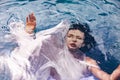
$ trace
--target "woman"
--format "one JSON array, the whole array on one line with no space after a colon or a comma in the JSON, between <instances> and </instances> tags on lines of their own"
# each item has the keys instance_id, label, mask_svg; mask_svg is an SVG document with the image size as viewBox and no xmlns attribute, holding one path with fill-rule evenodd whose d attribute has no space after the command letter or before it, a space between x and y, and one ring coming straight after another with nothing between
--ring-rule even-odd
<instances>
[{"instance_id":1,"label":"woman","mask_svg":"<svg viewBox=\"0 0 120 80\"><path fill-rule=\"evenodd\" d=\"M53 42L51 41L56 40L56 42L58 40L58 42L59 42L63 41L62 42L61 45L62 43L66 42L66 44L65 45L63 43L62 48L63 46L68 45L62 50L67 51L65 50L67 46L67 49L69 49L69 51L72 55L73 54L74 57L77 58L81 57L81 55L79 56L78 54L77 57L75 53L75 56L72 52L76 53L80 52L78 51L81 50L82 57L83 59L83 53L82 52L84 52L86 52L90 50L90 49L96 45L94 45L95 43L94 38L89 34L89 30L85 30L87 29L84 27L87 27L80 24L75 24L71 25L75 27L70 28L69 31L68 29L69 26L67 23L67 25L62 27L58 29L59 28L55 28L58 30L54 31L56 30L54 28L53 32L55 31L56 33L55 34L58 32L58 33L63 32L61 36L61 38L57 36L52 37L52 40L49 42ZM90 71L97 77L102 80L106 79L107 80L115 80L119 79L120 75L120 71L119 73L120 67L118 66L119 67L115 70L114 70L112 74L110 75L99 69L97 64L96 61L88 57L85 57L85 61L91 64L94 64L90 66L93 66L89 68L89 72ZM30 15L29 16L29 17L27 17L27 23L26 27L30 28L29 27L29 23L33 22L31 23L34 24L32 28L33 29L31 29L33 33L35 27L34 25L36 25L35 20L36 22L34 15L32 14ZM66 32L67 34L66 38L65 40L67 41L62 40L65 36ZM54 75L54 71L55 72L57 71L53 69L55 69L54 67L52 70L53 73L51 74ZM79 32L79 36L76 36L78 37L74 36L77 34L72 35L74 34L72 33L76 33L78 34ZM33 16L34 21L30 21L31 19ZM75 37L77 38L74 41L74 37ZM54 45L53 47L56 46L54 47L59 47L57 46ZM81 42L79 44L79 41L83 41ZM101 75L105 75L103 76L101 78ZM73 38L73 43L72 40L72 36ZM26 30L28 33L30 32ZM56 39L56 38L59 38L57 40ZM57 43L53 43L56 44L57 44ZM31 18L30 16L32 16ZM68 26L67 28L66 26L67 26ZM67 33L67 29L68 31ZM82 39L81 37L82 35ZM61 41L59 41L60 39ZM58 46L60 47L62 46ZM53 53L52 51L51 53ZM55 55L54 53L53 55ZM28 19L29 18L29 21ZM52 29L51 30L52 32ZM94 68L95 67L97 68ZM58 71L59 73L59 70Z\"/></svg>"},{"instance_id":2,"label":"woman","mask_svg":"<svg viewBox=\"0 0 120 80\"><path fill-rule=\"evenodd\" d=\"M9 25L11 29L11 33L15 35L17 37L16 39L18 42L18 48L17 48L13 51L12 52L11 56L7 58L6 57L2 58L0 58L1 59L0 63L1 67L0 68L1 68L4 66L2 65L7 66L9 73L11 80L16 80L14 79L21 80L47 80L53 78L51 79L62 80L78 80L91 79L91 77L88 77L90 73L94 74L97 78L103 80L103 79L110 80L110 75L100 70L96 63L93 59L87 57L78 49L83 47L86 45L84 39L86 34L83 32L77 29L77 30L71 28L68 32L68 30L70 26L70 24L66 22L62 22L55 27L44 31L42 31L36 34L36 37L33 33L36 25L36 19L34 15L35 14L30 14L27 18L25 30L24 32L24 27L23 23L18 23L14 22ZM10 65L11 63L15 65L14 66ZM104 76L101 77L101 73L103 75L104 73ZM3 61L7 62L6 63L6 64L2 62ZM76 35L76 33L79 33L79 35ZM21 29L18 28L19 26ZM24 74L21 73L24 72ZM71 36L72 33L72 38ZM73 39L75 38L76 40ZM16 67L15 69L13 68ZM65 38L66 35L66 39ZM79 56L78 54L79 52Z\"/></svg>"},{"instance_id":3,"label":"woman","mask_svg":"<svg viewBox=\"0 0 120 80\"><path fill-rule=\"evenodd\" d=\"M45 33L43 34L50 37L48 38L47 38L42 42L42 46L39 48L42 49L38 52L48 59L48 64L46 64L44 68L49 67L53 68L49 70L51 70L51 76L57 80L78 80L84 78L88 76L88 72L94 74L98 79L102 80L104 79L109 80L110 75L101 70L100 69L97 64L96 61L88 57L86 57L84 53L80 51L80 49L84 51L85 50L92 48L92 47L88 39L93 39L93 37L88 33L90 32L86 31L85 26L84 26L80 24L73 24L71 28L69 28L70 25L64 22L62 23L61 23L56 27L50 30L48 30L49 32L42 31ZM26 32L30 34L34 32L35 27L36 23L35 22L35 18L33 14L31 14L27 17ZM41 37L39 36L43 35L40 31L37 35L36 33L36 42L38 39L39 41ZM101 78L101 74L105 76L103 76ZM32 24L34 26L31 26L31 22ZM66 36L66 39L63 38ZM31 21L32 20L34 21Z\"/></svg>"}]
</instances>

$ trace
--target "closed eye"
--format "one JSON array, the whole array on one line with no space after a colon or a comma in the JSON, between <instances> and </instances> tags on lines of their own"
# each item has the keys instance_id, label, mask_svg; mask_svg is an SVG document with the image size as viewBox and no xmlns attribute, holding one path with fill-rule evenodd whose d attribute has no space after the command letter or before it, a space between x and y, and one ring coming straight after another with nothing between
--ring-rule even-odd
<instances>
[{"instance_id":1,"label":"closed eye","mask_svg":"<svg viewBox=\"0 0 120 80\"><path fill-rule=\"evenodd\" d=\"M85 40L79 36L75 37L80 40Z\"/></svg>"},{"instance_id":2,"label":"closed eye","mask_svg":"<svg viewBox=\"0 0 120 80\"><path fill-rule=\"evenodd\" d=\"M74 36L71 34L66 36L70 38Z\"/></svg>"}]
</instances>

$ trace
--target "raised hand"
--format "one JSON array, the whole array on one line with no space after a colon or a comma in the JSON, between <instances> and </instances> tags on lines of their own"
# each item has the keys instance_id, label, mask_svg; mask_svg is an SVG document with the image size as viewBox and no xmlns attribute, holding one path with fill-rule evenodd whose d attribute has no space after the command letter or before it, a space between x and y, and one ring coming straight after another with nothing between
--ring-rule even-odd
<instances>
[{"instance_id":1,"label":"raised hand","mask_svg":"<svg viewBox=\"0 0 120 80\"><path fill-rule=\"evenodd\" d=\"M36 26L36 18L34 14L33 13L29 14L26 18L26 29L25 27L26 32L30 34L33 33Z\"/></svg>"}]
</instances>

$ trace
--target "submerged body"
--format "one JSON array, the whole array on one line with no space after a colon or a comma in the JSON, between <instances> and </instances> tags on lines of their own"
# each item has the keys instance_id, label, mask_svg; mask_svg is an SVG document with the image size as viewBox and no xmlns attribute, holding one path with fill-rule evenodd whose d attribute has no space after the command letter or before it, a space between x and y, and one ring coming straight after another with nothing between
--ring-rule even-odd
<instances>
[{"instance_id":1,"label":"submerged body","mask_svg":"<svg viewBox=\"0 0 120 80\"><path fill-rule=\"evenodd\" d=\"M3 80L7 80L5 79L7 76L8 80L46 80L50 79L50 72L51 68L55 68L59 76L59 79L62 80L79 80L83 78L84 79L90 74L87 68L87 67L91 65L86 65L86 63L84 59L85 56L82 52L81 55L82 55L81 59L75 59L70 53L65 45L64 40L65 34L66 34L69 27L69 24L66 22L62 22L55 27L54 28L43 31L40 32L36 34L36 39L34 39L34 34L27 34L21 27L21 30L16 30L15 26L16 27L18 28L18 26L23 27L25 26L22 23L12 23L11 22L10 26L12 29L12 34L14 34L16 39L18 43L18 47L16 48L12 51L10 56L1 56L0 59L0 72L2 76L1 79ZM85 79L89 79L91 80L89 76L88 78ZM6 71L4 74L3 71ZM21 24L23 25L21 26L20 26Z\"/></svg>"}]
</instances>

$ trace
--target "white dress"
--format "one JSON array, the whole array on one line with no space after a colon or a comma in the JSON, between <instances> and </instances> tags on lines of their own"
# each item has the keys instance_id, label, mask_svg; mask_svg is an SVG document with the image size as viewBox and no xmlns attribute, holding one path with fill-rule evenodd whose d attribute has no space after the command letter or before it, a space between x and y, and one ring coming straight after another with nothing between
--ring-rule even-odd
<instances>
[{"instance_id":1,"label":"white dress","mask_svg":"<svg viewBox=\"0 0 120 80\"><path fill-rule=\"evenodd\" d=\"M12 51L10 56L0 56L0 74L3 76L0 76L0 79L5 80L48 80L50 76L50 71L51 67L55 68L60 77L60 80L95 80L93 79L87 78L85 79L85 77L87 77L89 73L88 74L87 66L88 66L84 60L85 55L83 54L81 54L81 60L75 59L70 53L65 45L64 39L67 32L69 28L70 24L66 21L63 21L56 26L50 29L42 31L37 33L36 36L33 34L28 34L24 31L24 27L25 27L22 22L14 22L9 25L11 30L11 33L16 36L15 37L18 43L18 47L16 48ZM8 79L2 79L3 77L6 78L8 75ZM5 69L6 73L2 73Z\"/></svg>"}]
</instances>

